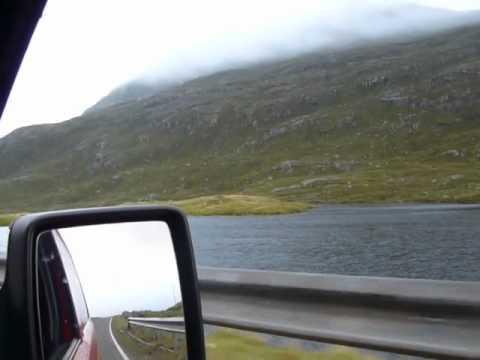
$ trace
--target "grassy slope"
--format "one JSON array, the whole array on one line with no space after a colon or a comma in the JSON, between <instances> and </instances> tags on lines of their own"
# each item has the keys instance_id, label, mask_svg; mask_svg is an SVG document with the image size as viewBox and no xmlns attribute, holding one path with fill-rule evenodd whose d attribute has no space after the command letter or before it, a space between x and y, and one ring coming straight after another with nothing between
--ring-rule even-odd
<instances>
[{"instance_id":1,"label":"grassy slope","mask_svg":"<svg viewBox=\"0 0 480 360\"><path fill-rule=\"evenodd\" d=\"M271 346L253 333L249 333L228 329L223 329L213 333L206 338L206 344L207 356L209 360L223 360L227 358L231 360L243 360L247 358L268 360L272 359L297 360L376 360L371 356L366 356L355 350L350 348L340 347L333 347L326 351L318 352L309 352L293 347L284 348ZM159 347L143 345L131 337L127 335L127 324L126 319L121 316L117 316L113 318L112 327L115 337L124 350L130 355L134 355L138 358L147 358L147 356L163 356L162 359L182 359L181 354L173 354L166 351L162 351ZM146 330L137 328L133 331L140 338L144 340L147 338L149 343L158 343L168 347L172 346L170 336L164 336L155 340L155 335Z\"/></svg>"},{"instance_id":2,"label":"grassy slope","mask_svg":"<svg viewBox=\"0 0 480 360\"><path fill-rule=\"evenodd\" d=\"M183 308L181 302L163 311L149 311L127 312L121 315L112 317L112 330L117 340L127 354L136 359L144 359L161 358L167 360L185 360L185 352L184 343L177 347L177 352L168 351L164 349L175 349L174 337L168 334L162 333L151 329L134 326L129 329L127 327L128 323L127 318L132 316L135 317L174 317L183 316ZM134 337L140 339L146 343L138 342Z\"/></svg>"},{"instance_id":3,"label":"grassy slope","mask_svg":"<svg viewBox=\"0 0 480 360\"><path fill-rule=\"evenodd\" d=\"M220 207L215 204L218 195L233 194L259 196L302 203L443 202L480 202L480 196L480 43L480 26L413 41L395 42L326 54L312 54L277 63L226 72L194 80L150 98L95 112L62 124L22 129L0 141L0 191L3 212L16 212L71 207L119 204L129 202L176 202L192 213L244 213L245 207L262 208L224 197ZM275 203L274 210L281 212L285 204ZM212 197L200 200L182 201L203 196ZM388 102L385 98L401 99Z\"/></svg>"},{"instance_id":4,"label":"grassy slope","mask_svg":"<svg viewBox=\"0 0 480 360\"><path fill-rule=\"evenodd\" d=\"M225 329L215 332L206 338L206 342L207 356L209 360L219 360L227 358L231 360L242 360L247 358L269 360L277 359L292 360L374 360L374 358L363 355L353 349L341 347L333 347L327 351L319 352L308 352L294 347L286 348L269 346L261 338L257 337L252 333L248 333Z\"/></svg>"},{"instance_id":5,"label":"grassy slope","mask_svg":"<svg viewBox=\"0 0 480 360\"><path fill-rule=\"evenodd\" d=\"M181 302L180 302L165 310L159 311L149 311L151 310L142 311L126 312L121 316L128 317L183 317L183 306Z\"/></svg>"},{"instance_id":6,"label":"grassy slope","mask_svg":"<svg viewBox=\"0 0 480 360\"><path fill-rule=\"evenodd\" d=\"M218 195L214 196L207 196L178 201L166 202L139 202L134 204L149 204L170 205L178 208L184 211L187 215L196 216L202 216L225 215L229 216L250 215L278 215L302 212L309 209L310 205L304 202L299 202L279 200L271 197L259 196L235 195ZM0 214L0 226L8 226L19 214Z\"/></svg>"},{"instance_id":7,"label":"grassy slope","mask_svg":"<svg viewBox=\"0 0 480 360\"><path fill-rule=\"evenodd\" d=\"M233 216L248 215L278 215L296 213L305 211L309 209L310 205L304 202L284 201L275 198L263 196L235 195L215 195L211 196L205 196L184 200L168 202L160 202L159 204L171 205L179 208L189 215L196 216L202 216L225 215ZM147 205L153 202L146 202Z\"/></svg>"},{"instance_id":8,"label":"grassy slope","mask_svg":"<svg viewBox=\"0 0 480 360\"><path fill-rule=\"evenodd\" d=\"M173 349L173 338L169 335L161 335L150 329L134 327L136 328L129 331L134 336L149 344L147 345L141 343L131 336L128 335L127 324L127 320L121 316L115 316L112 321L112 330L116 339L124 351L131 357L137 359L152 359L161 358L167 360L184 360L185 348L179 348L177 352L164 351L164 348Z\"/></svg>"},{"instance_id":9,"label":"grassy slope","mask_svg":"<svg viewBox=\"0 0 480 360\"><path fill-rule=\"evenodd\" d=\"M18 215L19 214L0 214L0 226L8 226Z\"/></svg>"}]
</instances>

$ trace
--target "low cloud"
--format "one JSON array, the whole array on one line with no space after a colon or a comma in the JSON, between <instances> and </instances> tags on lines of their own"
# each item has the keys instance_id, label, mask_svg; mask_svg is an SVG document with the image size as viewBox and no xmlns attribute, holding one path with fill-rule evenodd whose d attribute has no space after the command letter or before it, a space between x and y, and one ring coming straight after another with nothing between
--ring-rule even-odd
<instances>
[{"instance_id":1,"label":"low cloud","mask_svg":"<svg viewBox=\"0 0 480 360\"><path fill-rule=\"evenodd\" d=\"M470 14L453 10L480 9L479 0L324 0L320 1L304 0L283 1L275 0L247 0L239 1L209 0L199 1L187 0L165 1L139 0L133 1L101 0L49 0L24 60L0 124L0 137L18 127L34 124L57 122L79 115L112 90L135 79L151 84L185 80L217 71L261 61L285 57L325 47L340 46L401 34L406 35L435 31L478 18L477 13ZM421 4L440 8L426 7Z\"/></svg>"},{"instance_id":2,"label":"low cloud","mask_svg":"<svg viewBox=\"0 0 480 360\"><path fill-rule=\"evenodd\" d=\"M192 40L191 45L178 43L168 54L157 53L155 64L139 74L139 78L150 82L183 80L217 71L263 61L290 56L324 48L342 47L398 35L405 36L415 36L456 26L477 18L476 14L422 6L414 3L403 1L361 1L342 0L334 2L323 2L320 6L300 1L299 6L292 10L291 16L287 16L289 9L279 6L268 16L270 23L258 21L259 13L253 14L247 26L233 21L223 21L218 27L218 34L212 34L212 24L204 36L200 34ZM260 14L268 14L268 8L261 7ZM210 21L216 22L213 16Z\"/></svg>"}]
</instances>

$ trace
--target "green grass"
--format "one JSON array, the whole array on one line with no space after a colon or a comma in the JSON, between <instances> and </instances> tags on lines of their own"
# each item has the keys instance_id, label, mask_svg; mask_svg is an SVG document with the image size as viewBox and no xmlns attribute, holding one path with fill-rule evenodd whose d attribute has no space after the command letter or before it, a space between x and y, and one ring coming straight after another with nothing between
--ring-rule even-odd
<instances>
[{"instance_id":1,"label":"green grass","mask_svg":"<svg viewBox=\"0 0 480 360\"><path fill-rule=\"evenodd\" d=\"M140 311L124 312L121 316L128 317L183 317L183 304L180 302L167 309L159 311L154 311L148 310Z\"/></svg>"},{"instance_id":2,"label":"green grass","mask_svg":"<svg viewBox=\"0 0 480 360\"><path fill-rule=\"evenodd\" d=\"M148 204L171 205L179 208L187 214L191 216L210 216L219 215L230 216L253 215L279 215L303 212L311 208L311 205L305 202L281 200L270 197L262 196L238 195L215 195L211 196L206 196L184 200L167 202L139 202L133 204ZM21 214L0 214L0 226L7 226Z\"/></svg>"},{"instance_id":3,"label":"green grass","mask_svg":"<svg viewBox=\"0 0 480 360\"><path fill-rule=\"evenodd\" d=\"M136 326L128 327L128 317L176 317L183 316L183 307L181 301L170 308L160 311L136 311L126 312L112 318L112 330L117 340L125 351L133 358L138 359L144 359L161 358L167 360L185 360L185 344L183 335L174 335L164 332L160 332L153 329Z\"/></svg>"},{"instance_id":4,"label":"green grass","mask_svg":"<svg viewBox=\"0 0 480 360\"><path fill-rule=\"evenodd\" d=\"M277 215L295 213L306 211L310 208L309 204L301 202L289 201L284 201L270 197L262 196L238 195L217 195L213 196L207 196L172 202L173 205L183 210L189 215L200 215L204 216L219 215Z\"/></svg>"},{"instance_id":5,"label":"green grass","mask_svg":"<svg viewBox=\"0 0 480 360\"><path fill-rule=\"evenodd\" d=\"M115 316L112 320L112 330L116 339L122 348L131 358L140 359L155 359L159 358L167 360L186 360L186 355L185 342L181 340L177 341L177 346L175 347L175 336L183 336L181 335L173 335L156 331L152 329L135 326L132 326L129 330L127 326L128 322L126 316ZM172 351L174 349L177 351Z\"/></svg>"},{"instance_id":6,"label":"green grass","mask_svg":"<svg viewBox=\"0 0 480 360\"><path fill-rule=\"evenodd\" d=\"M256 215L281 215L304 212L310 209L313 205L303 202L277 199L272 197L248 195L212 195L210 196L204 196L183 200L164 202L149 201L145 202L127 203L136 205L147 204L167 205L176 207L180 209L190 216L233 216Z\"/></svg>"},{"instance_id":7,"label":"green grass","mask_svg":"<svg viewBox=\"0 0 480 360\"><path fill-rule=\"evenodd\" d=\"M206 340L207 359L212 360L222 360L226 359L233 360L256 359L271 360L375 360L375 357L365 355L351 348L337 346L333 346L324 351L319 352L305 351L295 346L279 347L269 345L260 337L253 333L224 328L216 331L209 335ZM127 329L127 316L114 316L112 322L112 330L118 342L128 355L140 359L162 358L168 360L177 360L185 358L185 348L180 348L177 353L167 352L164 348L173 348L173 336L149 329L135 326ZM138 339L146 343L141 343Z\"/></svg>"},{"instance_id":8,"label":"green grass","mask_svg":"<svg viewBox=\"0 0 480 360\"><path fill-rule=\"evenodd\" d=\"M222 360L226 359L233 360L256 359L269 360L279 359L284 360L372 360L376 358L370 356L366 356L353 349L344 347L332 347L326 351L318 352L309 352L293 347L274 347L267 344L261 338L256 336L251 333L247 333L234 330L224 329L226 330L219 330L207 337L206 343L207 357L210 360Z\"/></svg>"},{"instance_id":9,"label":"green grass","mask_svg":"<svg viewBox=\"0 0 480 360\"><path fill-rule=\"evenodd\" d=\"M17 214L0 214L0 226L8 226L19 216L21 215Z\"/></svg>"}]
</instances>

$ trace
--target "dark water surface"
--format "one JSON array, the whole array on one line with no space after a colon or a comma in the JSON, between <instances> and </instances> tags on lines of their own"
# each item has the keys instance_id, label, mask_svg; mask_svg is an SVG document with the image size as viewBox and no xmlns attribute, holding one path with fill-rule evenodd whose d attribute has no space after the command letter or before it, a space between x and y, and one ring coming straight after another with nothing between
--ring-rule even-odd
<instances>
[{"instance_id":1,"label":"dark water surface","mask_svg":"<svg viewBox=\"0 0 480 360\"><path fill-rule=\"evenodd\" d=\"M459 280L480 280L480 205L403 205L399 206L323 206L307 213L283 216L211 217L190 217L197 264L201 266L259 269L286 271L396 277Z\"/></svg>"}]
</instances>

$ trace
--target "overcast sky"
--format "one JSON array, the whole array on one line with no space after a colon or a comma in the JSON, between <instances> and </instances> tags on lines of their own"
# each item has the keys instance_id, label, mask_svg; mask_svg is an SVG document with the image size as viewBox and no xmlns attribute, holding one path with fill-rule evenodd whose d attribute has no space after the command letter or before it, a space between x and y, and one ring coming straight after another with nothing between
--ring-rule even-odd
<instances>
[{"instance_id":1,"label":"overcast sky","mask_svg":"<svg viewBox=\"0 0 480 360\"><path fill-rule=\"evenodd\" d=\"M282 1L276 0L246 0L240 1L208 0L184 0L168 1L146 0L49 0L26 55L0 124L0 137L19 127L34 124L64 121L80 114L114 88L134 78L186 78L222 68L296 52L324 44L329 45L333 42L332 29L373 37L396 28L387 21L374 22L377 11L412 3L459 11L480 9L480 0L325 0L321 1L303 0ZM399 26L409 27L409 19L403 19Z\"/></svg>"}]
</instances>

